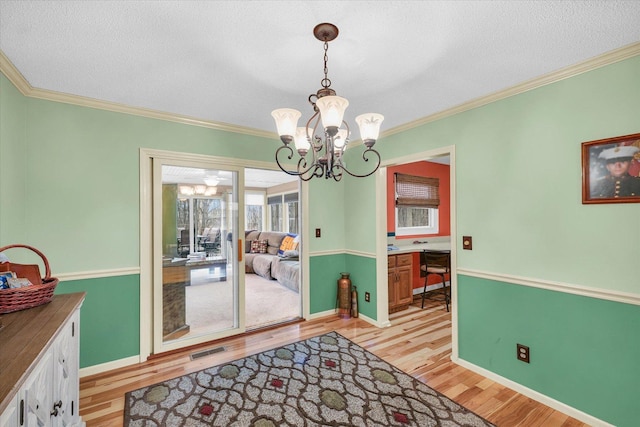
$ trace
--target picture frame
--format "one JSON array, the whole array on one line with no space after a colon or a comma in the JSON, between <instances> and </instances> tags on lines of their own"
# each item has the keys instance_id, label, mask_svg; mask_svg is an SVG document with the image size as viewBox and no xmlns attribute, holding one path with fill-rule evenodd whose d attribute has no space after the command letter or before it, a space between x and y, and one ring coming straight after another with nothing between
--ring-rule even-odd
<instances>
[{"instance_id":1,"label":"picture frame","mask_svg":"<svg viewBox=\"0 0 640 427\"><path fill-rule=\"evenodd\" d=\"M582 204L623 203L640 203L640 133L584 142L581 144L582 152Z\"/></svg>"}]
</instances>

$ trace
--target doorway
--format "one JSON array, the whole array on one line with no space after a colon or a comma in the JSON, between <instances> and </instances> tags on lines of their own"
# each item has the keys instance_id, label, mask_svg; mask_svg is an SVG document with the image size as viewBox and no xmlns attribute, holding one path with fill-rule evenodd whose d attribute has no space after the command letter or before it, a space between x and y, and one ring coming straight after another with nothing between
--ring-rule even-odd
<instances>
[{"instance_id":1,"label":"doorway","mask_svg":"<svg viewBox=\"0 0 640 427\"><path fill-rule=\"evenodd\" d=\"M274 186L274 175L286 175L270 163L155 150L141 149L140 162L141 225L140 232L140 357L143 361L150 355L242 333L253 328L246 323L255 313L245 296L250 293L264 302L260 293L278 284L275 280L258 284L245 280L246 241L245 236L245 220L255 224L256 212L261 210L266 214L269 210L265 191L263 206L251 206L257 199L250 197L262 184L255 184L255 174L261 175L267 186ZM158 284L163 281L165 264L174 261L190 268L188 276L189 286L185 285L185 323L191 327L187 334L174 325L175 334L163 332L163 299ZM194 311L186 308L190 293L200 291L200 296L192 298L205 308L201 313L218 316L224 313L231 323L204 333L191 318ZM294 302L286 305L297 309L288 319L299 319L308 315L308 281L301 269L299 285ZM295 203L299 217L293 218L290 204L287 214L291 224L299 224L301 239L304 232L301 226L306 216L308 199L301 197L308 186L294 179L299 188L299 202ZM167 178L163 184L163 166L186 169L192 175L172 182ZM163 210L174 210L175 222L163 224ZM218 309L223 297L230 302L231 310ZM307 266L306 258L300 247L300 265ZM206 291L204 286L217 286L217 292ZM288 300L275 296L277 302ZM263 223L266 228L268 220L266 215ZM253 287L261 292L248 292ZM215 178L203 183L204 178ZM187 282L184 271L182 282ZM262 311L265 305L257 304ZM200 177L194 181L194 174Z\"/></svg>"},{"instance_id":2,"label":"doorway","mask_svg":"<svg viewBox=\"0 0 640 427\"><path fill-rule=\"evenodd\" d=\"M452 357L456 359L458 355L457 336L457 291L456 268L456 223L455 146L450 146L385 161L376 177L376 204L377 218L376 225L378 237L376 255L378 260L385 260L390 252L386 249L388 244L387 191L387 176L388 168L416 162L429 161L440 158L449 157L449 227L451 258L451 268L450 281L452 336ZM388 282L388 263L378 262L377 267L377 324L381 327L390 326L389 315L389 309L387 303L389 297Z\"/></svg>"}]
</instances>

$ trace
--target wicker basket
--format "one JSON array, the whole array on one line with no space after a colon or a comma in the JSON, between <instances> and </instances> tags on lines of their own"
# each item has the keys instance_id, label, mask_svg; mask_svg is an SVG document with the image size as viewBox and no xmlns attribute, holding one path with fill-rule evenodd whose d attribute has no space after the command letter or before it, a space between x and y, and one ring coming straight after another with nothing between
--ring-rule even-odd
<instances>
[{"instance_id":1,"label":"wicker basket","mask_svg":"<svg viewBox=\"0 0 640 427\"><path fill-rule=\"evenodd\" d=\"M0 264L0 271L14 271L18 277L23 277L27 278L31 281L32 285L20 288L10 289L0 289L0 314L8 313L35 307L50 302L53 296L54 291L59 281L57 278L51 277L50 267L47 259L42 252L28 245L16 244L5 246L0 248L0 252L13 248L25 248L31 250L41 257L45 267L45 275L41 279L39 265L31 265L11 263L6 263Z\"/></svg>"}]
</instances>

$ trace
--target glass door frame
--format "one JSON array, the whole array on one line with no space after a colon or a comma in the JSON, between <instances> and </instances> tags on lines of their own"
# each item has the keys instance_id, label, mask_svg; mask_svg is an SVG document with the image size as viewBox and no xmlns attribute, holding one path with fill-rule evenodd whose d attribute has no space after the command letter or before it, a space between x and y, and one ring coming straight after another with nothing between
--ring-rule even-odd
<instances>
[{"instance_id":1,"label":"glass door frame","mask_svg":"<svg viewBox=\"0 0 640 427\"><path fill-rule=\"evenodd\" d=\"M151 303L152 299L153 267L153 235L152 231L153 213L152 183L153 175L153 159L182 160L196 163L200 162L216 164L220 168L249 168L273 170L278 170L277 164L273 162L223 157L146 148L139 148L140 190L140 218L139 222L140 266L140 351L138 355L131 356L141 362L146 361L153 352L153 308ZM327 313L318 313L310 316L309 249L308 241L309 235L308 229L309 219L309 182L301 182L301 230L302 242L300 254L302 267L301 275L302 307L302 318L309 319L322 316ZM243 257L238 264L239 273L244 275L244 260L243 251L238 254ZM244 234L240 232L237 248L244 248ZM244 193L244 172L239 176L242 181L242 190ZM239 201L244 207L244 197L240 197ZM242 214L240 221L245 222Z\"/></svg>"},{"instance_id":2,"label":"glass door frame","mask_svg":"<svg viewBox=\"0 0 640 427\"><path fill-rule=\"evenodd\" d=\"M233 275L227 275L227 281L232 281L234 327L195 336L168 340L163 339L163 267L162 258L164 253L163 248L163 219L162 190L163 186L162 171L162 166L179 166L198 169L230 171L236 175L233 180L230 204L231 211L235 211L232 221L232 232L239 236L244 227L244 203L239 201L244 199L244 168L234 166L222 165L216 162L188 161L172 159L154 159L153 164L153 305L153 353L157 354L239 334L245 332L245 303L244 268L240 268L239 252L232 249L229 260ZM194 242L190 240L190 248L194 249ZM192 225L193 218L189 218L189 224Z\"/></svg>"},{"instance_id":3,"label":"glass door frame","mask_svg":"<svg viewBox=\"0 0 640 427\"><path fill-rule=\"evenodd\" d=\"M238 334L245 332L244 259L237 248L242 247L244 234L240 233L244 226L244 167L236 162L209 156L141 149L141 220L140 225L141 243L140 252L141 256L140 293L141 297L140 312L140 359L145 360L149 355L162 353ZM156 287L162 287L162 173L162 165L172 165L208 169L232 171L236 174L233 209L237 211L236 232L240 240L234 241L230 255L235 290L234 309L238 320L235 328L187 339L164 342L162 335L162 292L155 292Z\"/></svg>"}]
</instances>

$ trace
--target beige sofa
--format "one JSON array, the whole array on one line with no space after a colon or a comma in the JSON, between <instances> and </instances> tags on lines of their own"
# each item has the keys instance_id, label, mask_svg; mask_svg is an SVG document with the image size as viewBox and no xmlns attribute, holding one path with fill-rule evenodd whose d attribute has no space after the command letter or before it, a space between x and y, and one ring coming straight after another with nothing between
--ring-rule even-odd
<instances>
[{"instance_id":1,"label":"beige sofa","mask_svg":"<svg viewBox=\"0 0 640 427\"><path fill-rule=\"evenodd\" d=\"M299 274L300 266L297 251L288 251L285 253L278 253L281 245L288 233L280 232L250 231L245 233L245 272L250 273L257 274L267 279L276 280L284 286L297 292L299 291ZM264 242L267 241L266 253L251 253L252 242Z\"/></svg>"}]
</instances>

